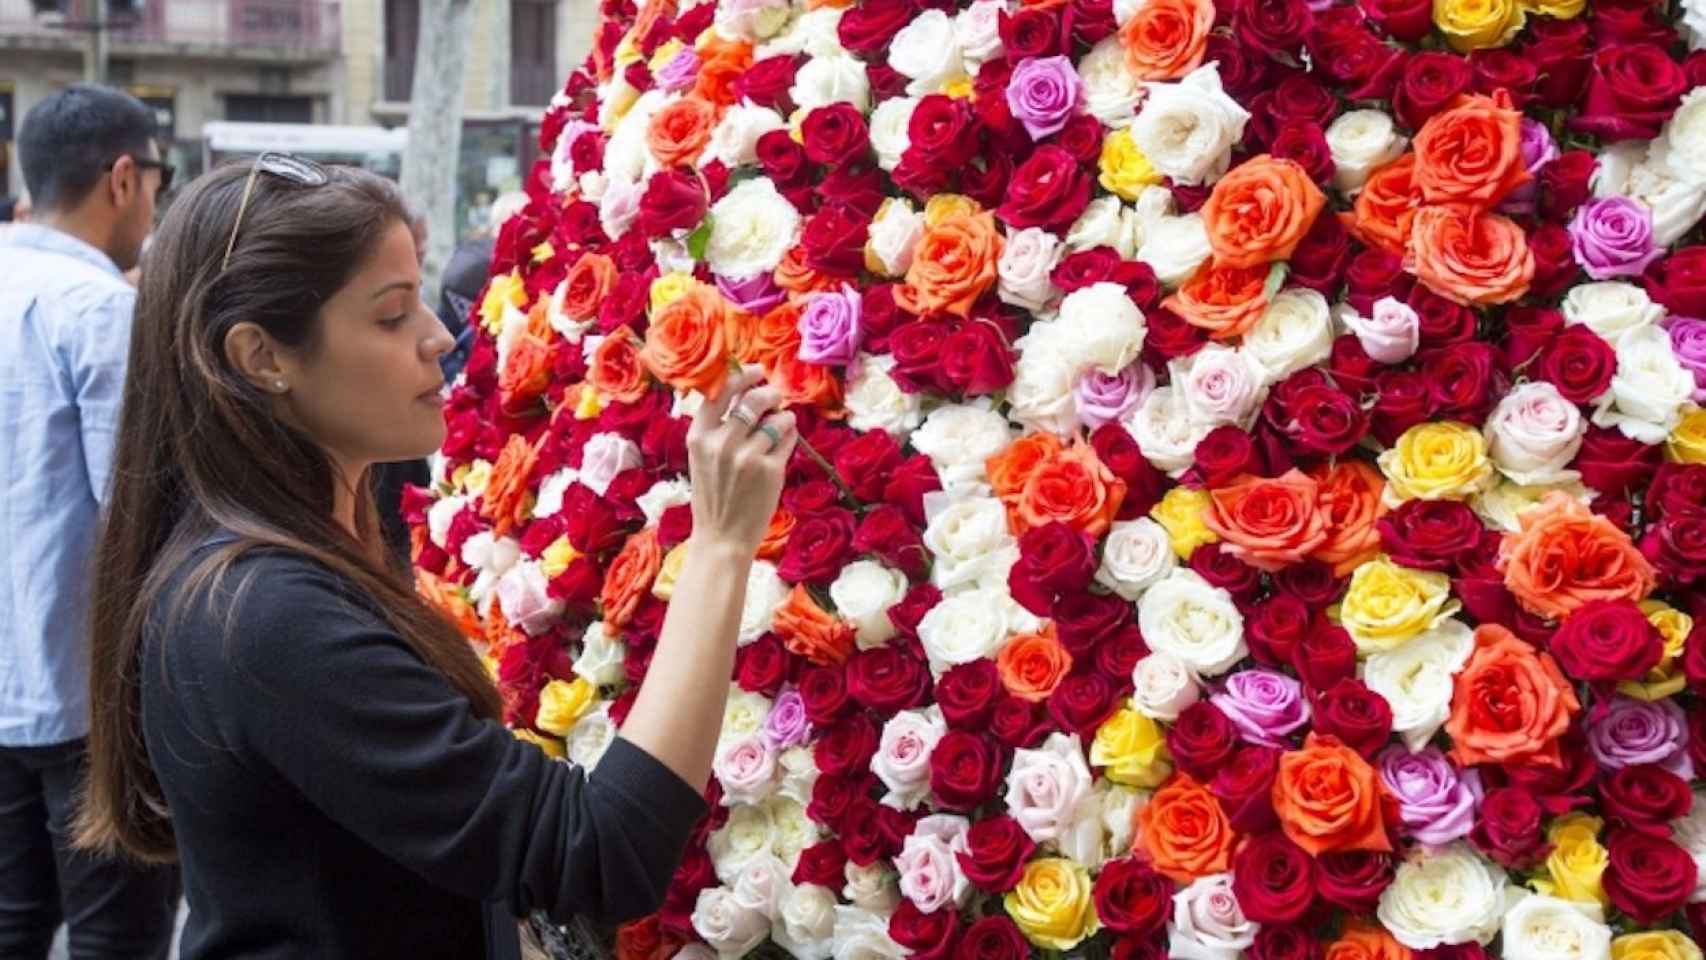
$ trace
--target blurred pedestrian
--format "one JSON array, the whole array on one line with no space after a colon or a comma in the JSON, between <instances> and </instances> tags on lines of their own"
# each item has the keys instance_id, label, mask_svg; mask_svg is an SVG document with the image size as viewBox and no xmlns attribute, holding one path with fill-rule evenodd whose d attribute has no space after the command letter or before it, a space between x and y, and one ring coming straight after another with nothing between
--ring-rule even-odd
<instances>
[{"instance_id":1,"label":"blurred pedestrian","mask_svg":"<svg viewBox=\"0 0 1706 960\"><path fill-rule=\"evenodd\" d=\"M157 196L170 185L172 170L159 159L152 112L130 95L100 86L74 86L51 95L28 112L19 135L20 162L35 207L31 222L13 225L0 240L0 423L5 423L4 499L5 581L0 587L0 958L46 958L58 924L66 922L72 959L165 957L179 899L176 872L71 850L71 821L83 774L90 721L87 569L108 484L136 294L122 274L135 266L152 223Z\"/></svg>"}]
</instances>

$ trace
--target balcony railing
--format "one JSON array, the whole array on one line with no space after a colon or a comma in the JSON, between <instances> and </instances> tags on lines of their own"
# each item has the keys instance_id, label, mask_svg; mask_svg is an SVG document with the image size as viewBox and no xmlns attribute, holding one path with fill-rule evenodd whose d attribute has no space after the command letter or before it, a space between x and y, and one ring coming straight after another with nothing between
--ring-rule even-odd
<instances>
[{"instance_id":1,"label":"balcony railing","mask_svg":"<svg viewBox=\"0 0 1706 960\"><path fill-rule=\"evenodd\" d=\"M328 54L339 51L341 26L339 3L321 0L146 0L133 23L112 29L110 36L117 50L129 46L187 46L241 50L276 50ZM62 26L93 20L94 0L65 0L66 14L35 15L31 0L0 0L0 38L43 39L57 38L74 40L82 34Z\"/></svg>"}]
</instances>

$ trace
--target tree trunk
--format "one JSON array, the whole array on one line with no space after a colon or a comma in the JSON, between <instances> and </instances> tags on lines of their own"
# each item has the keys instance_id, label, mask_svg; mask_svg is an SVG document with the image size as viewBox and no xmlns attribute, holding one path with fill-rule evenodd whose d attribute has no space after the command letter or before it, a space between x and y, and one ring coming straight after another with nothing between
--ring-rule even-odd
<instances>
[{"instance_id":1,"label":"tree trunk","mask_svg":"<svg viewBox=\"0 0 1706 960\"><path fill-rule=\"evenodd\" d=\"M467 49L472 24L473 0L421 0L419 30L411 93L408 145L403 159L400 182L405 197L425 215L428 236L423 266L423 300L436 305L440 275L455 246L456 173L459 165Z\"/></svg>"}]
</instances>

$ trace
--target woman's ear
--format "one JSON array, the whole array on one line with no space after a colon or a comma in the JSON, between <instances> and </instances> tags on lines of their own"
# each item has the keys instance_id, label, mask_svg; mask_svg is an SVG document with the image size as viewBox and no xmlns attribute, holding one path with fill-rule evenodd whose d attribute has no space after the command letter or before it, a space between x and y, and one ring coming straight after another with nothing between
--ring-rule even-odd
<instances>
[{"instance_id":1,"label":"woman's ear","mask_svg":"<svg viewBox=\"0 0 1706 960\"><path fill-rule=\"evenodd\" d=\"M225 336L224 344L227 360L238 373L258 389L266 393L282 395L289 392L291 384L272 340L260 326L252 322L240 322L232 327Z\"/></svg>"}]
</instances>

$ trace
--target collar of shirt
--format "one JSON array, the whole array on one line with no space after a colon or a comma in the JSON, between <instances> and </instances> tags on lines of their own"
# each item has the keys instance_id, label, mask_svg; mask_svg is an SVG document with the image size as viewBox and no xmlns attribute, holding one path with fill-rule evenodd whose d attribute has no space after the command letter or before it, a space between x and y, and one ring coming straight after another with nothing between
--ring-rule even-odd
<instances>
[{"instance_id":1,"label":"collar of shirt","mask_svg":"<svg viewBox=\"0 0 1706 960\"><path fill-rule=\"evenodd\" d=\"M32 223L16 223L10 225L10 229L0 234L0 242L9 247L16 247L60 254L78 259L121 279L123 274L107 254L81 239L55 228Z\"/></svg>"}]
</instances>

